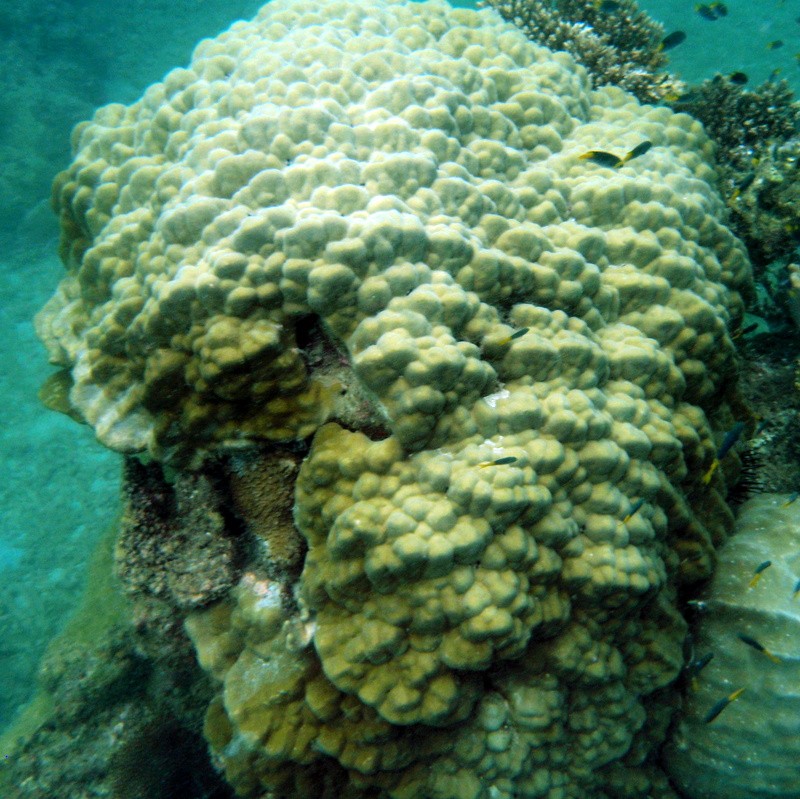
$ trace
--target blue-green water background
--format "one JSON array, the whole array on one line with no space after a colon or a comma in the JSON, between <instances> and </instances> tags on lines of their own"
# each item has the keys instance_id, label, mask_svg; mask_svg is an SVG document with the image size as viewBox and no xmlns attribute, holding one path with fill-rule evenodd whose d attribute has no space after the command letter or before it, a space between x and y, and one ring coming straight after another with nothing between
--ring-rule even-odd
<instances>
[{"instance_id":1,"label":"blue-green water background","mask_svg":"<svg viewBox=\"0 0 800 799\"><path fill-rule=\"evenodd\" d=\"M68 164L70 128L105 102L134 102L146 86L160 79L170 68L187 64L195 42L227 27L234 19L251 17L262 3L255 0L118 0L112 5L105 0L0 0L0 62L3 78L0 102L0 406L5 411L0 433L0 668L4 690L0 691L0 728L7 724L35 689L36 665L48 641L61 629L80 596L86 575L86 564L99 537L113 523L118 505L119 458L96 444L90 430L39 406L36 393L49 371L43 349L35 339L31 318L53 292L62 268L56 256L57 226L48 204L51 178ZM756 84L778 67L796 91L800 88L800 68L795 56L800 50L800 0L727 1L729 16L710 23L694 12L694 0L648 0L639 5L669 30L685 30L687 41L670 53L672 70L693 83L719 72L745 71ZM766 44L780 38L785 45L770 51ZM470 1L453 4L472 8Z\"/></svg>"}]
</instances>

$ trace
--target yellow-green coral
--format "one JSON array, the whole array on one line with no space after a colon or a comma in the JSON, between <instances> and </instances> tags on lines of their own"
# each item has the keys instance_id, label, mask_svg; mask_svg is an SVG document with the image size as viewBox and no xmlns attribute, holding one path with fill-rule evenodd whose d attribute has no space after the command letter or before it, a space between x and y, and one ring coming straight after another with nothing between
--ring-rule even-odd
<instances>
[{"instance_id":1,"label":"yellow-green coral","mask_svg":"<svg viewBox=\"0 0 800 799\"><path fill-rule=\"evenodd\" d=\"M53 361L72 371L71 404L110 446L176 460L229 445L314 437L294 487L294 520L309 547L298 586L278 569L269 582L255 562L225 605L192 614L189 626L201 660L222 684L208 717L207 736L230 781L245 796L541 797L670 795L651 757L671 714L668 687L680 670L683 621L674 610L676 582L706 575L729 516L716 490L698 485L704 462L716 450L706 413L723 417L734 357L727 326L738 322L749 269L743 250L723 224L703 129L685 115L642 105L617 88L594 90L571 58L536 47L490 11L454 10L440 3L274 0L254 19L200 45L189 68L173 72L132 107L110 106L76 133L77 160L56 184L68 275L38 321ZM580 157L593 148L625 153L646 140L654 146L614 170ZM363 413L331 397L340 385L352 390ZM237 496L235 505L246 517L256 506Z\"/></svg>"}]
</instances>

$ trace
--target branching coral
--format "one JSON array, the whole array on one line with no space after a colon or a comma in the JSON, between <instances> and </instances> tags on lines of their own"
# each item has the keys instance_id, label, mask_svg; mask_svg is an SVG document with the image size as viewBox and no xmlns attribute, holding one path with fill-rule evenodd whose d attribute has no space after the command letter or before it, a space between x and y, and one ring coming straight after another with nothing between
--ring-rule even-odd
<instances>
[{"instance_id":1,"label":"branching coral","mask_svg":"<svg viewBox=\"0 0 800 799\"><path fill-rule=\"evenodd\" d=\"M794 253L800 231L800 191L798 187L798 166L800 162L800 140L796 137L800 124L800 107L786 81L767 81L753 90L746 89L722 75L718 75L685 93L672 103L676 109L690 114L700 120L717 146L717 165L722 190L729 199L733 229L747 245L757 276L762 277L766 264Z\"/></svg>"},{"instance_id":2,"label":"branching coral","mask_svg":"<svg viewBox=\"0 0 800 799\"><path fill-rule=\"evenodd\" d=\"M588 0L485 0L480 5L494 8L503 18L519 27L530 40L557 51L566 50L581 64L587 68L595 85L617 85L631 92L643 102L656 102L681 89L682 83L666 71L667 57L660 45L666 30L641 10L634 0L619 0L612 12L603 9L601 4Z\"/></svg>"}]
</instances>

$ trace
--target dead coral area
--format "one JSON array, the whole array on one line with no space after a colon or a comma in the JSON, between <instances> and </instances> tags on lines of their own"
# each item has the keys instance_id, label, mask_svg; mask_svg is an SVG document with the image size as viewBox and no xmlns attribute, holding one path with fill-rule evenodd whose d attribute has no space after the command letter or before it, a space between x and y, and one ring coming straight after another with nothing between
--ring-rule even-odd
<instances>
[{"instance_id":1,"label":"dead coral area","mask_svg":"<svg viewBox=\"0 0 800 799\"><path fill-rule=\"evenodd\" d=\"M134 618L145 652L160 660L170 659L164 642L186 641L181 628L186 612L207 606L227 595L241 576L244 567L260 575L290 583L298 576L307 549L293 522L294 484L304 453L304 445L280 447L274 446L232 449L208 459L201 470L175 472L155 462L143 463L137 458L127 458L123 475L124 509L115 553L116 571L133 606Z\"/></svg>"},{"instance_id":2,"label":"dead coral area","mask_svg":"<svg viewBox=\"0 0 800 799\"><path fill-rule=\"evenodd\" d=\"M484 0L478 5L493 8L506 20L520 28L530 40L556 51L566 51L588 70L595 85L616 85L631 92L642 102L654 103L683 90L683 83L666 71L667 57L660 45L665 35L664 27L641 11L634 0L619 0L612 11L604 10L603 5L589 0Z\"/></svg>"},{"instance_id":3,"label":"dead coral area","mask_svg":"<svg viewBox=\"0 0 800 799\"><path fill-rule=\"evenodd\" d=\"M753 436L748 440L746 451L753 462L756 483L749 492L793 493L800 489L800 340L797 335L787 336L783 333L762 333L743 340L740 349L743 363L739 386L757 423Z\"/></svg>"},{"instance_id":4,"label":"dead coral area","mask_svg":"<svg viewBox=\"0 0 800 799\"><path fill-rule=\"evenodd\" d=\"M128 458L125 463L123 481L124 509L116 555L119 574L129 594L150 594L180 609L189 609L207 604L225 594L235 579L236 542L220 509L222 499L207 473L179 472L171 483L164 477L162 467L157 463L143 464L135 458Z\"/></svg>"},{"instance_id":5,"label":"dead coral area","mask_svg":"<svg viewBox=\"0 0 800 799\"><path fill-rule=\"evenodd\" d=\"M126 625L119 625L88 651L84 643L73 642L53 648L42 664L40 675L43 690L56 710L28 739L17 742L12 756L7 758L0 774L0 791L6 799L52 799L58 797L85 799L106 796L116 799L227 799L234 795L213 769L201 734L202 714L211 695L210 684L189 656L181 669L165 669L138 654L132 645L133 634Z\"/></svg>"},{"instance_id":6,"label":"dead coral area","mask_svg":"<svg viewBox=\"0 0 800 799\"><path fill-rule=\"evenodd\" d=\"M303 454L299 446L232 449L209 459L201 470L175 472L157 463L126 457L123 473L123 511L113 551L119 586L127 597L128 614L106 631L83 639L65 638L54 643L40 668L40 700L53 709L13 743L13 755L0 768L0 794L11 799L51 799L56 796L84 799L100 796L137 799L226 799L234 795L211 765L202 731L205 712L214 692L209 678L201 671L183 625L187 613L221 600L242 577L279 584L284 605L293 607L292 587L306 549L292 519L294 482ZM107 594L92 601L111 602Z\"/></svg>"}]
</instances>

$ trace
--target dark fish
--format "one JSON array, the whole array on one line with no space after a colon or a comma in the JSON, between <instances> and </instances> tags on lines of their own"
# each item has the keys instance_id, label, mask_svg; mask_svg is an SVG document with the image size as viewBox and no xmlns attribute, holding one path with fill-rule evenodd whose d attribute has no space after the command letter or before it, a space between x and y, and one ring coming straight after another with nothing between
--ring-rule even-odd
<instances>
[{"instance_id":1,"label":"dark fish","mask_svg":"<svg viewBox=\"0 0 800 799\"><path fill-rule=\"evenodd\" d=\"M480 468L485 468L491 466L507 465L516 462L517 458L512 456L508 456L491 461L486 461L479 464Z\"/></svg>"},{"instance_id":2,"label":"dark fish","mask_svg":"<svg viewBox=\"0 0 800 799\"><path fill-rule=\"evenodd\" d=\"M617 2L614 0L602 0L602 2L596 3L596 6L599 11L606 13L611 13L617 11L621 8L621 3Z\"/></svg>"},{"instance_id":3,"label":"dark fish","mask_svg":"<svg viewBox=\"0 0 800 799\"><path fill-rule=\"evenodd\" d=\"M739 329L732 334L732 339L737 339L747 335L757 330L759 326L759 322L754 322L744 327ZM740 190L737 188L731 198L734 199L737 197Z\"/></svg>"},{"instance_id":4,"label":"dark fish","mask_svg":"<svg viewBox=\"0 0 800 799\"><path fill-rule=\"evenodd\" d=\"M645 501L642 497L635 502L631 506L627 514L623 519L623 523L629 521L632 516L642 507Z\"/></svg>"},{"instance_id":5,"label":"dark fish","mask_svg":"<svg viewBox=\"0 0 800 799\"><path fill-rule=\"evenodd\" d=\"M714 657L714 652L710 652L700 658L693 660L687 665L686 669L689 676L694 677L698 675L708 664Z\"/></svg>"},{"instance_id":6,"label":"dark fish","mask_svg":"<svg viewBox=\"0 0 800 799\"><path fill-rule=\"evenodd\" d=\"M650 150L652 146L652 142L645 140L631 150L621 159L622 163L625 163L644 154Z\"/></svg>"},{"instance_id":7,"label":"dark fish","mask_svg":"<svg viewBox=\"0 0 800 799\"><path fill-rule=\"evenodd\" d=\"M756 173L754 171L747 174L742 180L738 186L736 190L740 193L747 190L751 186L754 181L756 177Z\"/></svg>"},{"instance_id":8,"label":"dark fish","mask_svg":"<svg viewBox=\"0 0 800 799\"><path fill-rule=\"evenodd\" d=\"M672 32L663 38L659 45L659 49L665 51L669 50L681 44L686 39L686 35L684 31L678 30L673 32Z\"/></svg>"},{"instance_id":9,"label":"dark fish","mask_svg":"<svg viewBox=\"0 0 800 799\"><path fill-rule=\"evenodd\" d=\"M530 329L526 327L515 331L514 333L506 337L499 342L501 346L505 345L511 342L511 341L519 338L526 334Z\"/></svg>"},{"instance_id":10,"label":"dark fish","mask_svg":"<svg viewBox=\"0 0 800 799\"><path fill-rule=\"evenodd\" d=\"M631 160L645 154L653 146L652 142L644 140L639 144L623 156L621 158L609 152L598 150L591 150L578 157L582 160L589 160L602 166L610 168L617 168Z\"/></svg>"},{"instance_id":11,"label":"dark fish","mask_svg":"<svg viewBox=\"0 0 800 799\"><path fill-rule=\"evenodd\" d=\"M710 5L702 4L695 5L695 10L702 18L710 21L714 21L718 19L717 13L712 9Z\"/></svg>"},{"instance_id":12,"label":"dark fish","mask_svg":"<svg viewBox=\"0 0 800 799\"><path fill-rule=\"evenodd\" d=\"M754 588L758 583L764 571L772 565L772 560L766 560L759 564L755 570L753 576L750 581L748 585L749 588Z\"/></svg>"},{"instance_id":13,"label":"dark fish","mask_svg":"<svg viewBox=\"0 0 800 799\"><path fill-rule=\"evenodd\" d=\"M709 8L716 14L717 18L725 17L728 13L728 9L726 5L718 0L714 0L716 1L709 4Z\"/></svg>"},{"instance_id":14,"label":"dark fish","mask_svg":"<svg viewBox=\"0 0 800 799\"><path fill-rule=\"evenodd\" d=\"M772 662L780 664L781 660L775 655L768 650L759 642L755 639L745 634L737 633L737 637L744 643L754 649L762 653L769 658Z\"/></svg>"},{"instance_id":15,"label":"dark fish","mask_svg":"<svg viewBox=\"0 0 800 799\"><path fill-rule=\"evenodd\" d=\"M782 503L781 507L784 508L788 507L796 501L800 496L800 492L793 492L786 501Z\"/></svg>"},{"instance_id":16,"label":"dark fish","mask_svg":"<svg viewBox=\"0 0 800 799\"><path fill-rule=\"evenodd\" d=\"M783 47L784 43L783 41L778 39L779 40L774 40L769 42L766 46L768 50L775 50Z\"/></svg>"},{"instance_id":17,"label":"dark fish","mask_svg":"<svg viewBox=\"0 0 800 799\"><path fill-rule=\"evenodd\" d=\"M605 167L612 168L618 167L622 163L622 159L611 153L598 150L591 150L578 157L582 160L588 160Z\"/></svg>"},{"instance_id":18,"label":"dark fish","mask_svg":"<svg viewBox=\"0 0 800 799\"><path fill-rule=\"evenodd\" d=\"M730 450L738 440L745 427L744 422L737 422L725 436L710 467L703 476L702 481L705 484L709 484L714 473L720 462Z\"/></svg>"},{"instance_id":19,"label":"dark fish","mask_svg":"<svg viewBox=\"0 0 800 799\"><path fill-rule=\"evenodd\" d=\"M800 592L800 580L798 580L795 584L793 591L793 598L796 598Z\"/></svg>"},{"instance_id":20,"label":"dark fish","mask_svg":"<svg viewBox=\"0 0 800 799\"><path fill-rule=\"evenodd\" d=\"M741 71L737 71L729 74L727 79L732 83L736 85L745 85L749 79L746 73Z\"/></svg>"},{"instance_id":21,"label":"dark fish","mask_svg":"<svg viewBox=\"0 0 800 799\"><path fill-rule=\"evenodd\" d=\"M685 672L692 690L697 690L699 686L698 677L700 673L714 657L714 652L710 652L700 658L690 660L685 668Z\"/></svg>"},{"instance_id":22,"label":"dark fish","mask_svg":"<svg viewBox=\"0 0 800 799\"><path fill-rule=\"evenodd\" d=\"M734 701L744 692L745 688L739 688L731 694L715 703L704 718L704 723L710 723L719 716L726 707Z\"/></svg>"}]
</instances>

